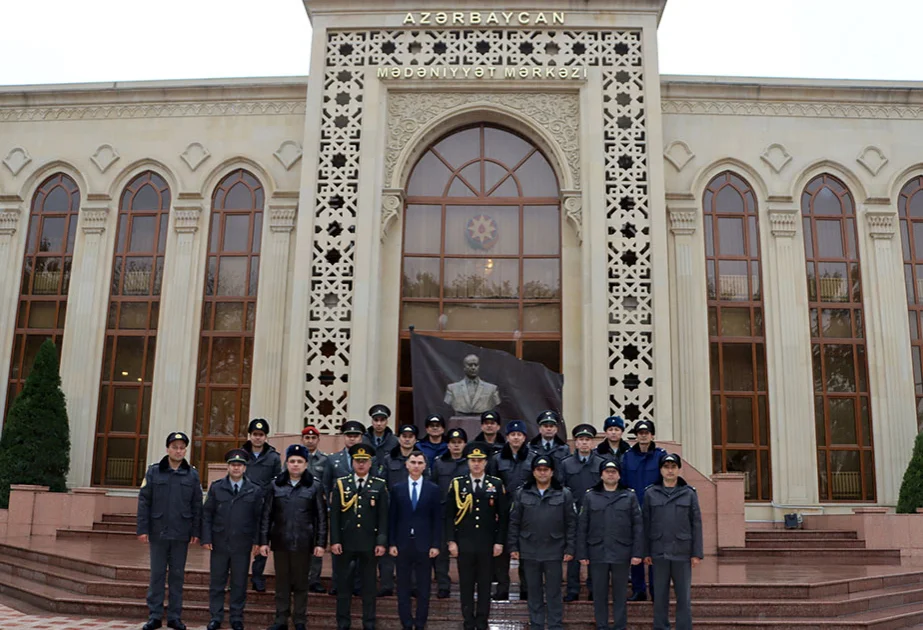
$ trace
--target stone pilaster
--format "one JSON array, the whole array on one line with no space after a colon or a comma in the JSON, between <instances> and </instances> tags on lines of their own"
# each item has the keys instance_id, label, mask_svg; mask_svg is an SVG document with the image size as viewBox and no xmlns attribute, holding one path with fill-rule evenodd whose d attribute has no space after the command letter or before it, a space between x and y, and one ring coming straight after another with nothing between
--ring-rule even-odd
<instances>
[{"instance_id":1,"label":"stone pilaster","mask_svg":"<svg viewBox=\"0 0 923 630\"><path fill-rule=\"evenodd\" d=\"M703 246L701 239L696 237L700 211L693 199L680 202L668 202L667 208L673 245L673 286L677 315L675 319L677 369L675 375L673 439L682 444L684 458L707 477L712 471L712 450L711 446L709 391L707 307L707 292L704 281Z\"/></svg>"},{"instance_id":2,"label":"stone pilaster","mask_svg":"<svg viewBox=\"0 0 923 630\"><path fill-rule=\"evenodd\" d=\"M297 429L296 422L300 422L300 417L285 423L280 415L286 298L291 237L295 226L298 203L298 191L292 193L276 192L268 203L268 230L263 239L258 296L251 388L250 416L269 418L273 426L289 431Z\"/></svg>"},{"instance_id":3,"label":"stone pilaster","mask_svg":"<svg viewBox=\"0 0 923 630\"><path fill-rule=\"evenodd\" d=\"M864 252L862 280L868 345L869 381L871 395L873 443L875 447L875 467L878 504L896 505L904 472L909 461L917 431L913 374L907 314L906 292L904 288L900 237L895 237L898 219L888 200L881 200L881 204L866 204L864 213L866 229L872 245Z\"/></svg>"},{"instance_id":4,"label":"stone pilaster","mask_svg":"<svg viewBox=\"0 0 923 630\"><path fill-rule=\"evenodd\" d=\"M109 250L106 230L110 213L110 201L107 195L90 194L79 215L79 234L75 247L68 298L68 309L61 353L61 387L66 397L71 441L70 468L68 483L71 487L82 487L90 485L103 346L106 327L105 322L111 264L108 264Z\"/></svg>"},{"instance_id":5,"label":"stone pilaster","mask_svg":"<svg viewBox=\"0 0 923 630\"><path fill-rule=\"evenodd\" d=\"M764 302L769 401L772 491L773 501L783 506L797 506L818 503L816 440L814 425L813 383L804 249L797 239L801 237L799 209L793 205L769 205L768 222L771 238L763 238L762 261L765 292ZM766 219L761 224L762 233L766 234Z\"/></svg>"},{"instance_id":6,"label":"stone pilaster","mask_svg":"<svg viewBox=\"0 0 923 630\"><path fill-rule=\"evenodd\" d=\"M15 320L20 288L20 277L22 261L16 259L22 256L19 245L23 238L16 238L21 212L21 204L18 198L0 196L0 410L5 406L13 337L15 329ZM0 428L6 418L0 417Z\"/></svg>"},{"instance_id":7,"label":"stone pilaster","mask_svg":"<svg viewBox=\"0 0 923 630\"><path fill-rule=\"evenodd\" d=\"M168 237L155 362L147 455L147 463L159 461L163 457L165 436L169 431L182 430L192 435L204 271L201 251L208 234L203 237L199 229L203 212L203 201L200 195L193 193L180 193L173 204L171 221L173 229Z\"/></svg>"}]
</instances>

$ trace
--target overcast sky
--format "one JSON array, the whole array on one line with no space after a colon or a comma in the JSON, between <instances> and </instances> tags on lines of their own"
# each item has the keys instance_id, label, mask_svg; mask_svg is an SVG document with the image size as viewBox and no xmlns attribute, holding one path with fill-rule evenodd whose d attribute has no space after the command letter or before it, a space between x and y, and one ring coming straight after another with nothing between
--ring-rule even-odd
<instances>
[{"instance_id":1,"label":"overcast sky","mask_svg":"<svg viewBox=\"0 0 923 630\"><path fill-rule=\"evenodd\" d=\"M300 0L0 0L0 85L195 78L309 75L310 25ZM666 74L903 80L923 80L920 45L923 22L923 0L669 0L659 31L661 73ZM447 0L447 9L459 5Z\"/></svg>"}]
</instances>

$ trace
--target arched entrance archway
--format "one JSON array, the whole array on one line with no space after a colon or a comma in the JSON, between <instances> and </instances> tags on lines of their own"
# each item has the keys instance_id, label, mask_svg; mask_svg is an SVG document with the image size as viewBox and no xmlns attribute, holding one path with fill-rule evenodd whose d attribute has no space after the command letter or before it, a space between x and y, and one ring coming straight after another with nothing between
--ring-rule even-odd
<instances>
[{"instance_id":1,"label":"arched entrance archway","mask_svg":"<svg viewBox=\"0 0 923 630\"><path fill-rule=\"evenodd\" d=\"M409 325L419 332L509 352L520 358L539 362L556 371L561 371L562 336L561 239L560 193L558 180L549 162L533 142L502 127L483 123L452 131L432 144L415 164L407 183L403 229L398 397L398 419L412 418L412 386L410 364Z\"/></svg>"}]
</instances>

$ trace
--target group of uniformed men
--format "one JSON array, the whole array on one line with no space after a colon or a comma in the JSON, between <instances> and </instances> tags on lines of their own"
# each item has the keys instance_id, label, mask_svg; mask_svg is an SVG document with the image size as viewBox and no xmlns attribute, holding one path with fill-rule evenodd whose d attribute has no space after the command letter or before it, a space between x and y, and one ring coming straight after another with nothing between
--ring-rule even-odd
<instances>
[{"instance_id":1,"label":"group of uniformed men","mask_svg":"<svg viewBox=\"0 0 923 630\"><path fill-rule=\"evenodd\" d=\"M464 630L487 630L491 600L509 600L511 559L519 562L520 598L527 600L532 630L563 628L563 604L580 598L580 565L587 567L587 586L598 630L627 628L627 601L645 600L650 586L656 630L669 629L669 592L671 581L676 594L676 629L691 629L691 570L703 557L701 518L696 492L680 475L681 458L655 446L653 421L636 422L634 446L623 440L624 422L617 415L604 420L605 438L594 447L597 430L589 423L573 427L574 451L558 436L561 418L554 410L538 415L539 434L528 443L525 422L513 420L500 432L500 414L491 410L481 415L481 433L470 443L463 428L446 431L445 419L436 413L425 418L426 436L419 441L415 424L402 425L396 437L388 426L391 411L383 404L370 408L371 426L352 420L343 424L344 449L328 456L318 449L320 433L314 426L304 427L301 443L287 447L284 462L267 440L269 425L265 419L251 420L245 445L226 454L228 475L212 484L203 507L200 476L184 457L190 439L180 431L166 437L167 455L148 469L139 494L137 537L150 545L151 573L147 601L151 613L142 630L161 628L164 611L164 581L168 582L167 628L186 630L181 618L184 569L188 544L198 542L211 552L208 630L218 630L223 622L225 589L230 581L230 628L242 630L248 571L255 591L265 591L264 566L271 550L274 558L276 615L270 630L305 629L308 592L327 592L319 579L327 543L334 559L330 593L337 596L337 630L351 628L350 597L361 596L363 630L374 630L376 597L392 595L397 571L398 611L404 630L423 630L427 617L433 567L439 598L450 597L449 557L456 558ZM566 597L562 592L563 562L567 562ZM411 612L411 597L417 600L416 615ZM632 595L626 593L630 574Z\"/></svg>"}]
</instances>

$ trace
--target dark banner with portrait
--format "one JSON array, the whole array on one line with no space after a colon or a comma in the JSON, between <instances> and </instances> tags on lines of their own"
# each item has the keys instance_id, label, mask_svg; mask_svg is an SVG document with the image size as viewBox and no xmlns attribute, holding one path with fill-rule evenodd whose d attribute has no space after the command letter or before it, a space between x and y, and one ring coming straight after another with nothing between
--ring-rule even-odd
<instances>
[{"instance_id":1,"label":"dark banner with portrait","mask_svg":"<svg viewBox=\"0 0 923 630\"><path fill-rule=\"evenodd\" d=\"M515 419L524 420L529 428L529 438L537 434L536 417L542 411L548 409L562 412L563 375L550 370L540 363L520 360L510 353L478 347L467 343L411 333L411 353L414 419L423 436L425 417L432 413L440 413L447 421L448 427L463 426L471 440L479 433L480 413L495 408L505 422ZM561 435L566 438L566 430L562 423Z\"/></svg>"}]
</instances>

